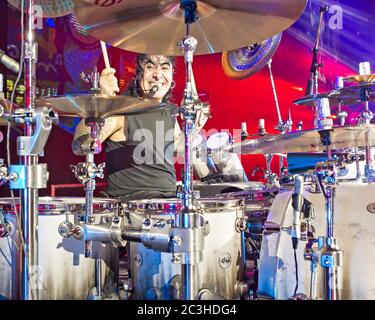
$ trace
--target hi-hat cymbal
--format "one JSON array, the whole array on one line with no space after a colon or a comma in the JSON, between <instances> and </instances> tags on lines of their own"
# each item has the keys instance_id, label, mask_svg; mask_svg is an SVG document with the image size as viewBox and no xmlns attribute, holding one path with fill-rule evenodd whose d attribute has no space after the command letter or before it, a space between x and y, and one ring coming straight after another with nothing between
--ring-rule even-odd
<instances>
[{"instance_id":1,"label":"hi-hat cymbal","mask_svg":"<svg viewBox=\"0 0 375 320\"><path fill-rule=\"evenodd\" d=\"M319 132L316 128L312 130L309 130L293 132L282 135L267 135L258 139L246 140L242 142L236 143L226 149L241 154L258 154L293 153L318 152L325 151L327 147L322 144ZM331 133L331 149L335 150L339 149L369 146L375 146L375 125L371 124L370 125L344 126L333 127Z\"/></svg>"},{"instance_id":2,"label":"hi-hat cymbal","mask_svg":"<svg viewBox=\"0 0 375 320\"><path fill-rule=\"evenodd\" d=\"M34 5L37 5L41 7L43 16L45 18L51 18L64 16L73 13L73 11L74 5L73 0L35 0ZM10 4L18 9L22 8L21 7L21 1L19 0L7 0Z\"/></svg>"},{"instance_id":3,"label":"hi-hat cymbal","mask_svg":"<svg viewBox=\"0 0 375 320\"><path fill-rule=\"evenodd\" d=\"M129 96L114 96L103 94L84 94L82 95L69 95L36 99L35 103L37 107L41 107L45 106L53 108L58 114L68 116L77 116L83 119L103 119L115 115L130 115L137 114L159 109L164 107L165 103L156 103L151 100L141 99Z\"/></svg>"},{"instance_id":4,"label":"hi-hat cymbal","mask_svg":"<svg viewBox=\"0 0 375 320\"><path fill-rule=\"evenodd\" d=\"M361 97L366 89L369 101L375 101L375 84L370 83L368 84L362 84L346 87L328 92L319 94L315 96L311 95L295 100L294 103L298 105L308 106L312 107L315 106L316 101L322 98L328 98L331 106L343 105L354 105L362 102L363 97Z\"/></svg>"},{"instance_id":5,"label":"hi-hat cymbal","mask_svg":"<svg viewBox=\"0 0 375 320\"><path fill-rule=\"evenodd\" d=\"M184 54L177 45L185 36L186 30L184 18L184 11L180 7L180 0L135 0L119 1L109 6L101 5L95 0L74 0L74 12L79 22L89 33L97 38L120 48L140 53L157 54L176 56ZM246 46L250 43L258 43L275 35L288 28L293 22L297 20L304 10L307 0L237 0L233 1L215 0L196 0L199 20L191 25L190 34L198 40L198 46L195 54L204 54L232 50Z\"/></svg>"}]
</instances>

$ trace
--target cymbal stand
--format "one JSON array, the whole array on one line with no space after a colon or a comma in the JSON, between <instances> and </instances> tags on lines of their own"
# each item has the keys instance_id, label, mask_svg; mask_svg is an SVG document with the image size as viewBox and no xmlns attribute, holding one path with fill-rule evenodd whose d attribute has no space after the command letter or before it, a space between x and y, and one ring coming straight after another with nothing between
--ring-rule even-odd
<instances>
[{"instance_id":1,"label":"cymbal stand","mask_svg":"<svg viewBox=\"0 0 375 320\"><path fill-rule=\"evenodd\" d=\"M9 121L13 121L24 124L24 135L17 138L17 153L21 160L21 164L17 165L10 165L9 170L10 174L4 178L9 184L10 189L16 189L20 190L21 225L21 236L24 241L24 246L20 251L19 257L20 269L21 270L19 286L20 296L22 300L38 300L42 270L39 270L38 255L38 189L46 188L49 175L46 164L39 164L39 156L42 156L44 148L49 136L53 123L56 123L58 118L52 109L46 108L39 108L35 109L36 83L36 65L38 53L38 46L35 40L35 18L41 18L34 15L35 0L27 0L21 2L21 11L25 5L25 21L26 28L25 32L24 55L25 108L18 108L13 113L6 116ZM14 276L18 280L18 274Z\"/></svg>"},{"instance_id":2,"label":"cymbal stand","mask_svg":"<svg viewBox=\"0 0 375 320\"><path fill-rule=\"evenodd\" d=\"M319 68L323 68L323 64L320 62L318 62L319 44L320 39L321 35L321 29L324 13L328 11L328 6L322 5L320 8L319 20L316 33L314 46L311 50L313 54L312 59L310 70L310 74L308 82L306 88L305 95L312 95L317 96L318 92L318 88ZM317 128L318 124L317 125L318 117L316 110L316 107L314 107L314 128Z\"/></svg>"},{"instance_id":3,"label":"cymbal stand","mask_svg":"<svg viewBox=\"0 0 375 320\"><path fill-rule=\"evenodd\" d=\"M187 300L197 299L199 295L198 279L198 264L203 260L202 251L204 246L203 221L196 207L195 200L195 194L193 190L192 146L192 136L195 124L196 114L198 110L202 108L202 104L198 97L194 83L192 64L193 62L193 56L197 46L197 40L190 35L190 25L197 20L196 10L197 5L195 0L181 0L181 6L184 10L185 16L186 32L186 36L180 44L184 53L186 76L186 84L182 104L180 108L180 112L183 119L183 129L185 141L184 175L183 174L182 206L181 211L177 214L175 224L171 229L172 249L172 262L178 264L182 264L182 299Z\"/></svg>"},{"instance_id":4,"label":"cymbal stand","mask_svg":"<svg viewBox=\"0 0 375 320\"><path fill-rule=\"evenodd\" d=\"M269 71L270 79L274 98L275 102L277 115L278 119L278 122L274 129L278 130L281 134L284 134L291 131L292 122L291 117L286 121L285 122L282 120L279 103L278 100L277 93L274 81L271 63L272 65L272 60L271 58L267 64Z\"/></svg>"},{"instance_id":5,"label":"cymbal stand","mask_svg":"<svg viewBox=\"0 0 375 320\"><path fill-rule=\"evenodd\" d=\"M345 125L346 119L348 115L348 113L347 112L342 110L342 103L341 99L338 103L338 111L336 115L340 122L340 125L343 126ZM338 76L340 77L337 77L336 82L335 89L338 90L343 88L344 86L344 79L342 76Z\"/></svg>"},{"instance_id":6,"label":"cymbal stand","mask_svg":"<svg viewBox=\"0 0 375 320\"><path fill-rule=\"evenodd\" d=\"M359 118L359 123L362 124L369 125L373 117L373 114L369 108L369 103L370 93L368 88L364 87L360 89L360 99L364 104L364 109L361 114ZM365 145L365 157L366 161L365 168L365 173L364 182L375 182L375 170L373 165L373 161L371 153L371 148L369 145ZM366 62L361 62L359 65L359 75L367 75L371 73L370 63ZM368 135L368 133L365 134Z\"/></svg>"},{"instance_id":7,"label":"cymbal stand","mask_svg":"<svg viewBox=\"0 0 375 320\"><path fill-rule=\"evenodd\" d=\"M84 221L86 224L90 224L94 222L93 207L93 194L96 187L96 177L102 178L104 177L103 172L105 163L102 163L97 166L94 161L94 155L101 152L101 144L99 140L100 130L104 123L104 120L98 119L85 119L85 124L91 128L91 142L90 151L86 155L86 162L82 162L75 165L70 166L72 171L78 180L84 185L85 195L85 216ZM92 241L85 241L85 257L92 257Z\"/></svg>"}]
</instances>

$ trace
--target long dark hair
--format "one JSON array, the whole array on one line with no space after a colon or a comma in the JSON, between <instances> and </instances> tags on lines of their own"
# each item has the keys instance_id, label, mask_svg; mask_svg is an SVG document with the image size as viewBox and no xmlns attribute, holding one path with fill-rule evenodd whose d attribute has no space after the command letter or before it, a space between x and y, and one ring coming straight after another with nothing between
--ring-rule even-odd
<instances>
[{"instance_id":1,"label":"long dark hair","mask_svg":"<svg viewBox=\"0 0 375 320\"><path fill-rule=\"evenodd\" d=\"M141 63L147 60L149 55L145 54L138 54L136 60L135 76L133 78L129 83L125 91L125 95L131 95L129 96L139 97L142 95L142 91L140 83L140 79L141 79L144 72L144 70ZM170 101L172 98L172 92L173 88L170 88L162 100L164 102ZM175 64L175 57L170 56L166 56L166 57L170 62L172 66L173 70L173 74L174 74L176 70Z\"/></svg>"}]
</instances>

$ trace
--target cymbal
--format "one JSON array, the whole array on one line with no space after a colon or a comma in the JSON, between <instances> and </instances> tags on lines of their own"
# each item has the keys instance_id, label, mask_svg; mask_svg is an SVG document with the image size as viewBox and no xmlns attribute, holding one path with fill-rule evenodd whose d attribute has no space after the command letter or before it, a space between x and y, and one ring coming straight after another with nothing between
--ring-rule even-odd
<instances>
[{"instance_id":1,"label":"cymbal","mask_svg":"<svg viewBox=\"0 0 375 320\"><path fill-rule=\"evenodd\" d=\"M336 106L340 103L343 105L352 105L356 104L361 103L361 91L367 89L369 93L369 101L375 101L375 84L371 83L365 83L367 84L362 84L350 86L324 93L321 93L315 96L311 95L295 100L294 103L298 105L308 106L313 107L316 101L322 98L328 98L331 106Z\"/></svg>"},{"instance_id":2,"label":"cymbal","mask_svg":"<svg viewBox=\"0 0 375 320\"><path fill-rule=\"evenodd\" d=\"M183 9L180 8L180 0L134 0L120 1L110 6L99 6L96 0L74 0L74 11L78 21L91 35L116 47L140 53L157 54L174 56L183 55L181 49L177 44L186 36L186 29ZM197 14L200 19L190 26L190 35L195 37L198 41L196 55L232 50L263 41L287 29L291 24L297 20L304 10L307 0L240 0L234 1L212 0L197 0Z\"/></svg>"},{"instance_id":3,"label":"cymbal","mask_svg":"<svg viewBox=\"0 0 375 320\"><path fill-rule=\"evenodd\" d=\"M312 130L299 131L283 134L285 135L269 135L256 139L242 141L234 144L226 149L241 154L258 154L293 153L318 152L326 150L326 146L322 145L318 129L314 129ZM331 149L334 150L345 148L349 148L369 146L375 146L375 125L371 124L369 125L347 126L341 126L333 127L331 133Z\"/></svg>"},{"instance_id":4,"label":"cymbal","mask_svg":"<svg viewBox=\"0 0 375 320\"><path fill-rule=\"evenodd\" d=\"M282 33L276 35L259 43L250 45L236 50L226 51L222 53L222 65L225 75L232 79L241 80L250 77L265 67L276 51L281 41Z\"/></svg>"},{"instance_id":5,"label":"cymbal","mask_svg":"<svg viewBox=\"0 0 375 320\"><path fill-rule=\"evenodd\" d=\"M361 83L370 83L375 81L375 74L371 74L367 75L354 75L346 77L343 78L344 81L349 81Z\"/></svg>"},{"instance_id":6,"label":"cymbal","mask_svg":"<svg viewBox=\"0 0 375 320\"><path fill-rule=\"evenodd\" d=\"M43 17L46 18L51 18L64 16L73 13L74 4L72 0L35 0L34 5L36 5L41 6L42 10ZM21 8L21 4L20 0L7 0L11 5L18 9L20 9Z\"/></svg>"},{"instance_id":7,"label":"cymbal","mask_svg":"<svg viewBox=\"0 0 375 320\"><path fill-rule=\"evenodd\" d=\"M44 107L44 106L53 108L58 114L68 116L78 116L83 119L103 119L115 115L130 115L142 113L159 109L164 107L165 103L158 103L158 104L151 100L141 99L135 97L120 95L122 96L113 96L105 94L85 94L81 95L71 95L52 97L40 98L35 100L36 107Z\"/></svg>"}]
</instances>

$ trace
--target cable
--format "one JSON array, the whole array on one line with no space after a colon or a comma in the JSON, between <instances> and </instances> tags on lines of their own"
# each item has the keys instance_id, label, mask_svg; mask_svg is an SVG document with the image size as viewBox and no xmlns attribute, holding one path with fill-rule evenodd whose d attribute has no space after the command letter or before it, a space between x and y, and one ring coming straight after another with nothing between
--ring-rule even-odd
<instances>
[{"instance_id":1,"label":"cable","mask_svg":"<svg viewBox=\"0 0 375 320\"><path fill-rule=\"evenodd\" d=\"M298 275L298 268L297 255L297 251L296 249L292 250L294 251L295 268L296 284L294 291L294 297L296 297L298 289L298 284L299 280Z\"/></svg>"}]
</instances>

